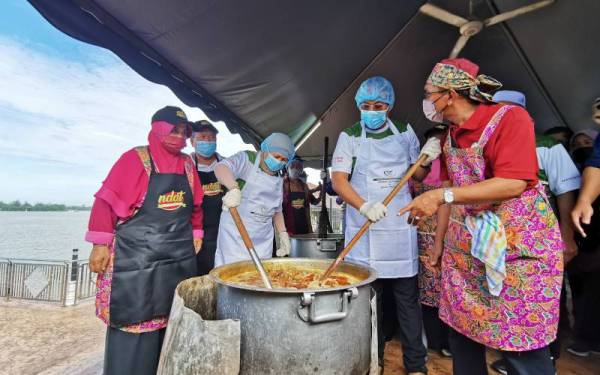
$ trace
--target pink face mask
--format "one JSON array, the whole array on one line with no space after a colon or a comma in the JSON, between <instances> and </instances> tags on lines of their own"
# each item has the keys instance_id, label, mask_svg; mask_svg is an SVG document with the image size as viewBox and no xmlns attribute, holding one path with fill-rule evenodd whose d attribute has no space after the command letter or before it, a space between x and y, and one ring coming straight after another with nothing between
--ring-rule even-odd
<instances>
[{"instance_id":1,"label":"pink face mask","mask_svg":"<svg viewBox=\"0 0 600 375\"><path fill-rule=\"evenodd\" d=\"M185 146L186 138L171 133L175 127L175 126L164 121L158 121L153 123L152 124L152 132L159 138L162 145L169 153L174 154L179 154Z\"/></svg>"},{"instance_id":2,"label":"pink face mask","mask_svg":"<svg viewBox=\"0 0 600 375\"><path fill-rule=\"evenodd\" d=\"M185 146L185 138L172 134L168 134L170 135L164 136L161 140L161 144L164 146L166 150L173 154L177 154L181 152L181 151Z\"/></svg>"}]
</instances>

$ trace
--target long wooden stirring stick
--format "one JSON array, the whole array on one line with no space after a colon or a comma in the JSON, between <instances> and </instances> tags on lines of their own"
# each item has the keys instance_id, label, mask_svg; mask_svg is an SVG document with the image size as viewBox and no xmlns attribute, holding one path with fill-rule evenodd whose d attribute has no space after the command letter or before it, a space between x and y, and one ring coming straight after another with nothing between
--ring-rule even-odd
<instances>
[{"instance_id":1,"label":"long wooden stirring stick","mask_svg":"<svg viewBox=\"0 0 600 375\"><path fill-rule=\"evenodd\" d=\"M370 220L367 220L344 249L343 250L320 278L320 284L330 276L343 260L345 257L351 250L356 243L364 234L372 223ZM421 155L421 156L406 173L404 177L399 181L385 198L382 203L387 206L391 201L414 174L416 171L427 158L427 155Z\"/></svg>"},{"instance_id":2,"label":"long wooden stirring stick","mask_svg":"<svg viewBox=\"0 0 600 375\"><path fill-rule=\"evenodd\" d=\"M253 262L265 286L269 289L273 289L272 285L268 276L255 250L251 239L246 229L236 208L234 207L229 208L232 217L236 225L246 247L249 252Z\"/></svg>"}]
</instances>

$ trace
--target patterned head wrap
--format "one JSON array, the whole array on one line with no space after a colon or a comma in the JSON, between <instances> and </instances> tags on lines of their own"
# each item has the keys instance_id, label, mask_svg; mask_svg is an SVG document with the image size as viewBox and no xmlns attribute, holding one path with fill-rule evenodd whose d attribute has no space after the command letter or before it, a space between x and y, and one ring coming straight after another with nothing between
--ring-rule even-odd
<instances>
[{"instance_id":1,"label":"patterned head wrap","mask_svg":"<svg viewBox=\"0 0 600 375\"><path fill-rule=\"evenodd\" d=\"M466 59L459 58L457 59L446 59L436 64L427 80L427 83L446 89L461 91L468 91L470 98L479 102L492 102L492 93L502 87L501 83L492 77L485 75L477 75L479 68L477 65Z\"/></svg>"}]
</instances>

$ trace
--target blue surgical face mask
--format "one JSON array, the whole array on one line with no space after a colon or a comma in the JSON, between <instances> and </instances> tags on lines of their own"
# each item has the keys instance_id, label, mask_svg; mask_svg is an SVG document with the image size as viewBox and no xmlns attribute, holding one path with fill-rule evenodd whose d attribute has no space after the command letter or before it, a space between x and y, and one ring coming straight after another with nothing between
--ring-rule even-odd
<instances>
[{"instance_id":1,"label":"blue surgical face mask","mask_svg":"<svg viewBox=\"0 0 600 375\"><path fill-rule=\"evenodd\" d=\"M387 118L387 111L385 110L381 111L377 111L361 110L361 120L365 125L368 129L374 130L379 128L386 122Z\"/></svg>"},{"instance_id":2,"label":"blue surgical face mask","mask_svg":"<svg viewBox=\"0 0 600 375\"><path fill-rule=\"evenodd\" d=\"M216 149L216 142L202 141L198 141L197 143L196 141L195 149L198 154L204 157L210 157L215 153Z\"/></svg>"},{"instance_id":3,"label":"blue surgical face mask","mask_svg":"<svg viewBox=\"0 0 600 375\"><path fill-rule=\"evenodd\" d=\"M269 170L273 172L277 172L281 170L286 164L286 162L280 161L274 157L270 154L268 154L264 161Z\"/></svg>"}]
</instances>

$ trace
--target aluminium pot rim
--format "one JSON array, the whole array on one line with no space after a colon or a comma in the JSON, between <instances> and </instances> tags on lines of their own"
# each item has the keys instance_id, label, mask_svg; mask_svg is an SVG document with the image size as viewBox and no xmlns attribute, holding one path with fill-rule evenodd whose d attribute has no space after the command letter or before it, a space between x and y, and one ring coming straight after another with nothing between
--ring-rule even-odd
<instances>
[{"instance_id":1,"label":"aluminium pot rim","mask_svg":"<svg viewBox=\"0 0 600 375\"><path fill-rule=\"evenodd\" d=\"M320 237L318 233L310 233L306 234L290 235L290 240L308 241L321 240L341 241L344 237L344 234L340 233L330 233L329 232L328 237Z\"/></svg>"},{"instance_id":2,"label":"aluminium pot rim","mask_svg":"<svg viewBox=\"0 0 600 375\"><path fill-rule=\"evenodd\" d=\"M209 272L209 276L215 283L233 288L256 292L263 292L284 295L297 295L305 293L322 293L342 291L352 288L359 288L369 284L377 279L377 272L374 268L348 261L342 261L337 269L343 271L354 270L368 273L368 277L357 283L343 286L326 288L314 289L307 288L303 289L290 289L276 288L270 289L263 287L243 285L234 283L221 279L220 274L225 271L234 268L240 268L255 269L252 260L247 260L223 265L215 268ZM288 263L299 264L305 264L309 266L322 269L324 272L334 260L332 259L306 258L273 258L261 260L263 265L272 264L284 264Z\"/></svg>"}]
</instances>

